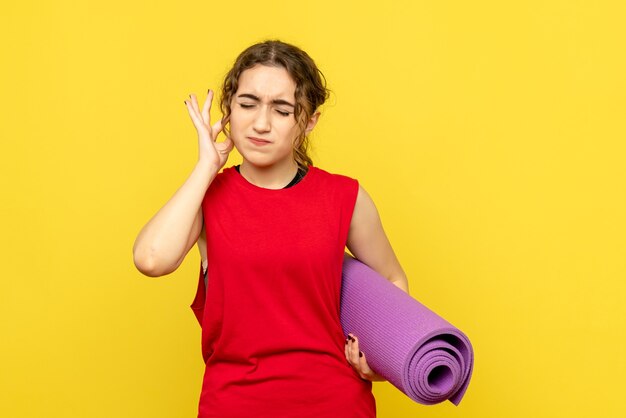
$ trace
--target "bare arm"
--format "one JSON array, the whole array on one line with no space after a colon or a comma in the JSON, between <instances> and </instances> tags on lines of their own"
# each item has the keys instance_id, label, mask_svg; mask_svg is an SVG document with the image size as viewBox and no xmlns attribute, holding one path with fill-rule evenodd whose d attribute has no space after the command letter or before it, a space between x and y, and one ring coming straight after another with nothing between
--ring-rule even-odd
<instances>
[{"instance_id":1,"label":"bare arm","mask_svg":"<svg viewBox=\"0 0 626 418\"><path fill-rule=\"evenodd\" d=\"M180 265L191 248L198 239L203 223L201 204L207 189L219 171L224 165L233 146L232 141L228 138L223 142L217 144L216 140L226 121L221 119L211 127L209 114L213 94L210 90L201 112L195 95L190 95L191 100L185 102L192 120L198 132L199 158L192 172L185 182L170 199L149 221L141 230L133 246L133 256L136 267L146 275L154 277L171 273Z\"/></svg>"},{"instance_id":2,"label":"bare arm","mask_svg":"<svg viewBox=\"0 0 626 418\"><path fill-rule=\"evenodd\" d=\"M135 265L145 275L155 277L168 274L177 269L199 236L203 221L200 206L207 189L216 174L214 170L198 163L186 181L171 198L153 217L141 230L134 244L133 253Z\"/></svg>"},{"instance_id":3,"label":"bare arm","mask_svg":"<svg viewBox=\"0 0 626 418\"><path fill-rule=\"evenodd\" d=\"M386 278L408 294L408 281L387 237L384 230L377 210L371 198L363 188L360 186L350 226L347 243L347 247L355 257Z\"/></svg>"},{"instance_id":4,"label":"bare arm","mask_svg":"<svg viewBox=\"0 0 626 418\"><path fill-rule=\"evenodd\" d=\"M371 198L360 186L348 234L347 246L354 256L390 281L399 288L408 293L408 282L405 274L393 250L385 233L377 210ZM372 381L384 381L385 379L370 368L365 353L360 351L358 337L350 333L345 343L345 355L348 361L357 372L361 378Z\"/></svg>"}]
</instances>

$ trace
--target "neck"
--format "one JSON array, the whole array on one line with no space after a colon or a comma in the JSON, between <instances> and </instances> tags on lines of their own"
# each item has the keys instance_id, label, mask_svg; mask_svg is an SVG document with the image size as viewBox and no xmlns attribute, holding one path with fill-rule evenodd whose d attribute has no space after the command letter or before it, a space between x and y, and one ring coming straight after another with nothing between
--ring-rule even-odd
<instances>
[{"instance_id":1,"label":"neck","mask_svg":"<svg viewBox=\"0 0 626 418\"><path fill-rule=\"evenodd\" d=\"M293 160L288 160L281 164L274 164L270 166L262 167L256 166L244 159L240 167L240 174L248 181L256 186L268 189L281 189L288 185L297 173L298 168L297 163Z\"/></svg>"}]
</instances>

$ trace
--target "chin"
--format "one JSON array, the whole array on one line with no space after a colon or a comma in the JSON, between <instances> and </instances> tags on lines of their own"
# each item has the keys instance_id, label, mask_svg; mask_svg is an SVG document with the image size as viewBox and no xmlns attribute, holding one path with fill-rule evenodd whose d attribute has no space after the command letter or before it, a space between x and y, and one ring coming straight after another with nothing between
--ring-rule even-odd
<instances>
[{"instance_id":1,"label":"chin","mask_svg":"<svg viewBox=\"0 0 626 418\"><path fill-rule=\"evenodd\" d=\"M263 155L257 152L251 152L248 150L237 148L237 150L244 160L256 167L263 168L273 165L276 161L267 155Z\"/></svg>"},{"instance_id":2,"label":"chin","mask_svg":"<svg viewBox=\"0 0 626 418\"><path fill-rule=\"evenodd\" d=\"M287 153L287 155L280 155L279 150L268 150L265 152L260 151L248 146L244 143L242 144L235 141L235 147L239 153L247 163L259 168L266 168L280 163L286 159L293 159L293 153Z\"/></svg>"}]
</instances>

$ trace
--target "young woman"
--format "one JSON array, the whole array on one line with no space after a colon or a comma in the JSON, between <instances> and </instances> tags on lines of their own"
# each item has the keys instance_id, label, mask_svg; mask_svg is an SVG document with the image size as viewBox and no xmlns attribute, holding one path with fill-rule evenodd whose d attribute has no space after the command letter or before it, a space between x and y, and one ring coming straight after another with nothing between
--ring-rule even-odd
<instances>
[{"instance_id":1,"label":"young woman","mask_svg":"<svg viewBox=\"0 0 626 418\"><path fill-rule=\"evenodd\" d=\"M193 94L184 102L198 133L199 158L189 178L138 234L133 250L135 266L147 276L160 276L173 272L197 242L207 272L192 307L199 310L202 327L202 351L206 366L200 399L199 417L375 417L375 402L371 392L371 381L383 379L371 370L354 334L344 335L338 316L342 263L346 246L353 255L408 293L407 280L386 236L373 201L356 180L314 167L307 153L307 136L314 128L320 116L319 108L329 96L322 75L311 58L299 48L279 41L268 41L251 46L241 53L223 83L221 98L222 119L211 125L209 113L213 97L211 89L202 108ZM235 146L244 159L240 165L223 169L231 149ZM227 138L222 142L215 141L222 130Z\"/></svg>"}]
</instances>

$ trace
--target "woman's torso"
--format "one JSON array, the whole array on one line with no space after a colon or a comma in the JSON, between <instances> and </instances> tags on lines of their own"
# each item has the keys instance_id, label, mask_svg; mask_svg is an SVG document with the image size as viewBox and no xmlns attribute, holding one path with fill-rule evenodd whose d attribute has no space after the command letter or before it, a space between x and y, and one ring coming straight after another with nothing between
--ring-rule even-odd
<instances>
[{"instance_id":1,"label":"woman's torso","mask_svg":"<svg viewBox=\"0 0 626 418\"><path fill-rule=\"evenodd\" d=\"M199 412L200 417L278 416L285 417L331 417L338 416L375 417L375 406L370 382L362 380L346 361L344 353L344 336L339 319L339 300L343 254L358 189L357 181L312 167L301 181L289 188L278 190L263 189L248 182L231 167L218 176L209 189L202 205L207 238L208 286L201 314L203 355L206 362ZM198 297L194 303L198 310Z\"/></svg>"}]
</instances>

